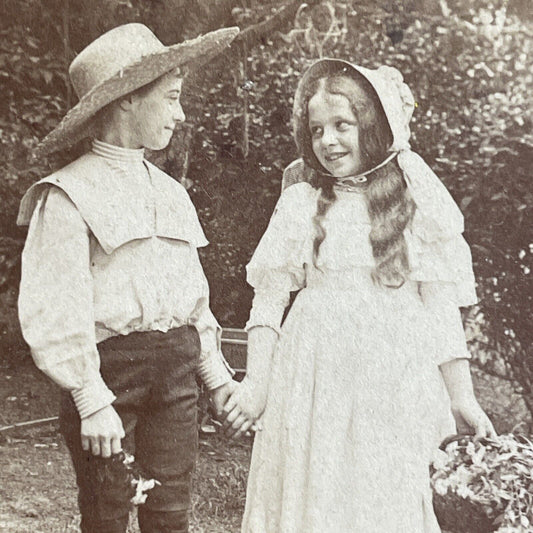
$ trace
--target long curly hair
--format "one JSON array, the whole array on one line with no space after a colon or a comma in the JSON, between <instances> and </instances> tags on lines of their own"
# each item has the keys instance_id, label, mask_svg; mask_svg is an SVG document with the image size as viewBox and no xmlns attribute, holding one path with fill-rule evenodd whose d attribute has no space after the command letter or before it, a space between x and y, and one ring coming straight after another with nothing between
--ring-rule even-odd
<instances>
[{"instance_id":1,"label":"long curly hair","mask_svg":"<svg viewBox=\"0 0 533 533\"><path fill-rule=\"evenodd\" d=\"M320 90L333 94L345 96L349 101L358 124L360 150L364 172L382 163L390 153L388 149L392 142L392 134L379 98L368 81L354 70L334 63L325 62L318 65L301 89L300 108L295 110L294 121L294 136L302 158L307 166L313 170L312 185L321 191L317 201L317 208L313 221L315 232L313 247L313 260L316 267L321 244L327 235L323 223L327 212L336 199L334 187L335 178L326 172L314 154L309 126L308 105L310 98ZM397 162L393 160L369 174L365 194L371 225L369 237L375 263L372 273L375 282L386 287L400 287L405 281L410 270L404 232L413 217L415 206L407 190L406 184Z\"/></svg>"}]
</instances>

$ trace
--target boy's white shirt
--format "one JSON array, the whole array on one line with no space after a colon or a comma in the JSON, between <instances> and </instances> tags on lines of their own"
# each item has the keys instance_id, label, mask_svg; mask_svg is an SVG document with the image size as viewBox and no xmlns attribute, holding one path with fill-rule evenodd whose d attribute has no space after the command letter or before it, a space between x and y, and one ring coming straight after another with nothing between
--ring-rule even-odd
<instances>
[{"instance_id":1,"label":"boy's white shirt","mask_svg":"<svg viewBox=\"0 0 533 533\"><path fill-rule=\"evenodd\" d=\"M193 205L184 188L169 176L144 160L143 150L130 150L95 142L92 151L30 188L21 202L18 224L30 224L22 261L22 275L19 299L19 313L22 331L38 367L62 387L71 391L82 418L112 403L115 397L102 380L97 343L111 336L138 331L165 331L188 324L195 325L199 332L202 348L199 364L199 375L209 389L217 388L231 379L231 370L220 350L221 329L209 308L209 290L196 248L208 244Z\"/></svg>"}]
</instances>

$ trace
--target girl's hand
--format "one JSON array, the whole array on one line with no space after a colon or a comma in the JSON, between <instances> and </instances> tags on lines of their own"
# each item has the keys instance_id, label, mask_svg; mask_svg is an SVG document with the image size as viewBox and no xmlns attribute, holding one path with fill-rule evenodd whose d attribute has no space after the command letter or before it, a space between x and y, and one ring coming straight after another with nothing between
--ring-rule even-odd
<instances>
[{"instance_id":1,"label":"girl's hand","mask_svg":"<svg viewBox=\"0 0 533 533\"><path fill-rule=\"evenodd\" d=\"M223 409L223 429L229 438L239 438L250 429L255 430L260 430L262 429L258 421L265 408L267 396L266 391L266 386L252 382L245 377L238 385L236 389L226 403Z\"/></svg>"},{"instance_id":2,"label":"girl's hand","mask_svg":"<svg viewBox=\"0 0 533 533\"><path fill-rule=\"evenodd\" d=\"M480 406L475 398L469 398L452 402L452 411L456 421L458 432L466 432L475 430L475 440L486 437L496 437L497 434L489 418Z\"/></svg>"}]
</instances>

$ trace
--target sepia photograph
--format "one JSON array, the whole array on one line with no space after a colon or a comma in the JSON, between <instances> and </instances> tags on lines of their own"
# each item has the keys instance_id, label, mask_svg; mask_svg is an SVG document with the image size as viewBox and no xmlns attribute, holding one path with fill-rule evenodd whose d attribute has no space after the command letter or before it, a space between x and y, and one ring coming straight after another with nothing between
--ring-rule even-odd
<instances>
[{"instance_id":1,"label":"sepia photograph","mask_svg":"<svg viewBox=\"0 0 533 533\"><path fill-rule=\"evenodd\" d=\"M4 0L0 1L0 531L8 533L533 533L533 12L531 0Z\"/></svg>"}]
</instances>

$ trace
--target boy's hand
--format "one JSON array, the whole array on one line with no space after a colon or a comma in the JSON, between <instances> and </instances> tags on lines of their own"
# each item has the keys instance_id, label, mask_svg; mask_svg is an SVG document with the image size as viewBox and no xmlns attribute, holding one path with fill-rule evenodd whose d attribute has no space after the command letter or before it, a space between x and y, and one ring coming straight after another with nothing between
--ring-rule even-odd
<instances>
[{"instance_id":1,"label":"boy's hand","mask_svg":"<svg viewBox=\"0 0 533 533\"><path fill-rule=\"evenodd\" d=\"M232 438L239 438L250 429L256 431L262 429L258 421L265 408L266 402L266 392L262 386L252 383L245 377L233 393L226 403L223 410L224 419L223 428L226 434Z\"/></svg>"},{"instance_id":2,"label":"boy's hand","mask_svg":"<svg viewBox=\"0 0 533 533\"><path fill-rule=\"evenodd\" d=\"M228 399L237 387L238 383L232 379L225 384L217 388L210 391L210 398L218 418L222 415L224 405L225 405Z\"/></svg>"},{"instance_id":3,"label":"boy's hand","mask_svg":"<svg viewBox=\"0 0 533 533\"><path fill-rule=\"evenodd\" d=\"M107 458L122 451L121 439L125 437L122 421L114 408L109 405L81 420L81 439L83 451L91 451L93 455L101 456Z\"/></svg>"}]
</instances>

